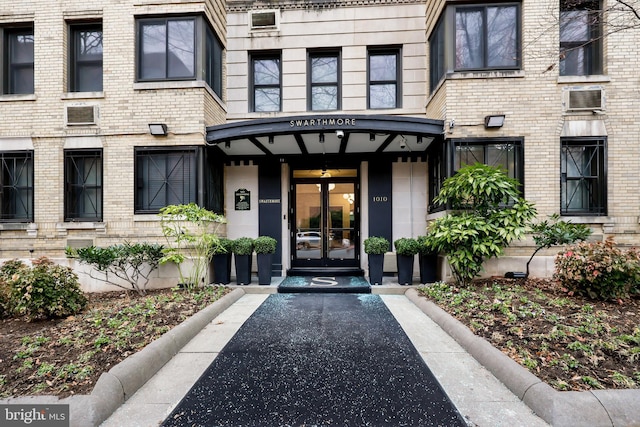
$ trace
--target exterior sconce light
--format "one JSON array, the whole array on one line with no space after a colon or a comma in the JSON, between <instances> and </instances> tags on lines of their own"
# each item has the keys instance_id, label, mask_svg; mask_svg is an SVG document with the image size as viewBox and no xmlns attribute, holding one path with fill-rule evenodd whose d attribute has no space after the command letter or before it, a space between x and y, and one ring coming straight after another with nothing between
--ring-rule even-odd
<instances>
[{"instance_id":1,"label":"exterior sconce light","mask_svg":"<svg viewBox=\"0 0 640 427\"><path fill-rule=\"evenodd\" d=\"M268 143L270 144L274 144L274 137L275 136L271 135L268 138Z\"/></svg>"},{"instance_id":2,"label":"exterior sconce light","mask_svg":"<svg viewBox=\"0 0 640 427\"><path fill-rule=\"evenodd\" d=\"M231 147L230 141L225 141L225 148L228 149Z\"/></svg>"},{"instance_id":3,"label":"exterior sconce light","mask_svg":"<svg viewBox=\"0 0 640 427\"><path fill-rule=\"evenodd\" d=\"M319 133L319 141L320 143L324 143L325 142L324 133Z\"/></svg>"},{"instance_id":4,"label":"exterior sconce light","mask_svg":"<svg viewBox=\"0 0 640 427\"><path fill-rule=\"evenodd\" d=\"M374 133L370 133L369 136L369 141L373 142L374 140L375 142L375 135Z\"/></svg>"},{"instance_id":5,"label":"exterior sconce light","mask_svg":"<svg viewBox=\"0 0 640 427\"><path fill-rule=\"evenodd\" d=\"M484 118L484 122L485 128L489 129L490 128L499 128L503 126L505 118L505 115L489 115Z\"/></svg>"},{"instance_id":6,"label":"exterior sconce light","mask_svg":"<svg viewBox=\"0 0 640 427\"><path fill-rule=\"evenodd\" d=\"M163 123L156 123L152 124L149 124L149 130L151 135L156 136L167 136L167 125Z\"/></svg>"},{"instance_id":7,"label":"exterior sconce light","mask_svg":"<svg viewBox=\"0 0 640 427\"><path fill-rule=\"evenodd\" d=\"M422 144L423 140L421 135L418 135L416 140L417 144Z\"/></svg>"}]
</instances>

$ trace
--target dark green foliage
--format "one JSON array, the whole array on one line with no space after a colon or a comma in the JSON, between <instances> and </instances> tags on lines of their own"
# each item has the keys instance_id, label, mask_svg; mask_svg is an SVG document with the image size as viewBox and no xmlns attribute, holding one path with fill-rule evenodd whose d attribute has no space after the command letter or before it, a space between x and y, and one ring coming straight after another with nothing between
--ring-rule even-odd
<instances>
[{"instance_id":1,"label":"dark green foliage","mask_svg":"<svg viewBox=\"0 0 640 427\"><path fill-rule=\"evenodd\" d=\"M138 243L125 243L118 245L114 245L104 248L92 246L75 250L74 255L83 263L90 265L101 274L97 275L90 273L91 277L128 290L132 289L140 294L144 294L152 272L157 268L164 255L163 246L158 244ZM122 285L122 280L130 285L130 289Z\"/></svg>"},{"instance_id":2,"label":"dark green foliage","mask_svg":"<svg viewBox=\"0 0 640 427\"><path fill-rule=\"evenodd\" d=\"M462 168L453 176L444 181L440 194L436 197L435 202L447 205L455 210L433 221L429 226L428 233L422 245L436 253L445 252L455 280L460 284L466 284L481 273L485 260L501 255L508 244L515 239L519 239L529 230L528 223L537 215L534 205L519 197L518 181L508 177L503 169L477 163Z\"/></svg>"},{"instance_id":3,"label":"dark green foliage","mask_svg":"<svg viewBox=\"0 0 640 427\"><path fill-rule=\"evenodd\" d=\"M247 237L241 237L234 240L232 246L232 250L234 254L241 255L252 255L254 248L254 239Z\"/></svg>"},{"instance_id":4,"label":"dark green foliage","mask_svg":"<svg viewBox=\"0 0 640 427\"><path fill-rule=\"evenodd\" d=\"M14 310L17 314L26 316L31 320L64 317L78 313L83 310L87 303L87 299L80 288L77 276L70 268L58 265L45 257L33 261L33 267L19 267L8 281L11 287L11 298ZM18 265L13 265L10 269Z\"/></svg>"},{"instance_id":5,"label":"dark green foliage","mask_svg":"<svg viewBox=\"0 0 640 427\"><path fill-rule=\"evenodd\" d=\"M390 242L386 238L382 237L375 236L371 236L364 240L364 249L365 253L372 255L376 254L380 255L389 252L390 248Z\"/></svg>"},{"instance_id":6,"label":"dark green foliage","mask_svg":"<svg viewBox=\"0 0 640 427\"><path fill-rule=\"evenodd\" d=\"M583 224L575 224L567 221L561 220L558 214L553 214L548 220L532 225L532 236L536 245L536 249L531 256L526 265L526 275L529 276L529 266L533 258L540 250L559 245L571 244L580 241L586 240L591 234L591 229L587 226Z\"/></svg>"},{"instance_id":7,"label":"dark green foliage","mask_svg":"<svg viewBox=\"0 0 640 427\"><path fill-rule=\"evenodd\" d=\"M415 255L419 252L420 248L419 244L417 240L413 238L400 238L394 241L395 248L398 255L411 256Z\"/></svg>"},{"instance_id":8,"label":"dark green foliage","mask_svg":"<svg viewBox=\"0 0 640 427\"><path fill-rule=\"evenodd\" d=\"M555 263L555 278L572 292L587 296L593 299L611 300L625 298L632 294L640 291L638 284L640 280L640 254L636 249L624 250L617 247L611 237L604 242L583 242L570 246L556 256Z\"/></svg>"},{"instance_id":9,"label":"dark green foliage","mask_svg":"<svg viewBox=\"0 0 640 427\"><path fill-rule=\"evenodd\" d=\"M232 252L233 240L226 238L222 237L220 238L219 238L217 242L214 246L212 252L213 255L227 254L231 254Z\"/></svg>"},{"instance_id":10,"label":"dark green foliage","mask_svg":"<svg viewBox=\"0 0 640 427\"><path fill-rule=\"evenodd\" d=\"M269 236L260 236L255 239L253 243L256 254L271 254L275 253L277 246L277 240Z\"/></svg>"}]
</instances>

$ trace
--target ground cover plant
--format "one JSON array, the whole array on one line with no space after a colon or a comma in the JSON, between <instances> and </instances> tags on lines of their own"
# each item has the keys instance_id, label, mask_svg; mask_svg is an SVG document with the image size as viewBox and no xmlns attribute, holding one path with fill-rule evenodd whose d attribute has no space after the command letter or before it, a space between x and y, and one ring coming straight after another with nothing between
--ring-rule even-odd
<instances>
[{"instance_id":1,"label":"ground cover plant","mask_svg":"<svg viewBox=\"0 0 640 427\"><path fill-rule=\"evenodd\" d=\"M31 321L25 316L0 320L0 398L28 395L55 395L63 397L75 394L89 394L100 375L224 295L228 289L223 287L202 287L189 291L181 289L149 290L146 295L121 291L87 295L88 305L82 312L67 317L50 320Z\"/></svg>"},{"instance_id":2,"label":"ground cover plant","mask_svg":"<svg viewBox=\"0 0 640 427\"><path fill-rule=\"evenodd\" d=\"M498 277L490 279L477 279L467 286L461 287L451 284L440 283L420 288L420 293L433 301L468 327L477 335L482 337L557 390L621 389L640 388L640 298L636 295L624 300L606 301L573 294L557 281L549 279L507 279Z\"/></svg>"}]
</instances>

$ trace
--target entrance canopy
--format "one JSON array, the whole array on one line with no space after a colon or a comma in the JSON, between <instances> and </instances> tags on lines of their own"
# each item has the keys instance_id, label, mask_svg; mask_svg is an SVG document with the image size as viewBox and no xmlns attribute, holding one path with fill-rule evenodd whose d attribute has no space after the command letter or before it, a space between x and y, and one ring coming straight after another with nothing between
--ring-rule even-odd
<instances>
[{"instance_id":1,"label":"entrance canopy","mask_svg":"<svg viewBox=\"0 0 640 427\"><path fill-rule=\"evenodd\" d=\"M321 154L398 153L408 154L424 152L434 141L440 141L443 136L443 121L402 116L376 115L303 115L241 121L207 127L206 144L215 146L228 156L252 157L257 156L288 156Z\"/></svg>"}]
</instances>

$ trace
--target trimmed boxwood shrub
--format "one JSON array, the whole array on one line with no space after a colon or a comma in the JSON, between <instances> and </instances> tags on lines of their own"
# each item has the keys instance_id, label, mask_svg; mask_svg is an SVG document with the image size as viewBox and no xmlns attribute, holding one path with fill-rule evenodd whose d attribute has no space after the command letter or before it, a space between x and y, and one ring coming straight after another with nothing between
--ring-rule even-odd
<instances>
[{"instance_id":1,"label":"trimmed boxwood shrub","mask_svg":"<svg viewBox=\"0 0 640 427\"><path fill-rule=\"evenodd\" d=\"M255 239L253 243L256 254L271 254L275 253L277 246L277 241L275 238L268 236L260 236Z\"/></svg>"},{"instance_id":2,"label":"trimmed boxwood shrub","mask_svg":"<svg viewBox=\"0 0 640 427\"><path fill-rule=\"evenodd\" d=\"M383 255L390 250L390 242L386 238L377 236L372 236L365 239L364 244L364 249L365 253L370 254L379 254Z\"/></svg>"},{"instance_id":3,"label":"trimmed boxwood shrub","mask_svg":"<svg viewBox=\"0 0 640 427\"><path fill-rule=\"evenodd\" d=\"M400 238L394 241L395 248L398 255L408 256L412 256L417 254L420 250L420 246L417 240L413 238Z\"/></svg>"},{"instance_id":4,"label":"trimmed boxwood shrub","mask_svg":"<svg viewBox=\"0 0 640 427\"><path fill-rule=\"evenodd\" d=\"M247 237L241 237L234 240L232 246L232 251L237 255L252 255L254 248L254 239Z\"/></svg>"}]
</instances>

